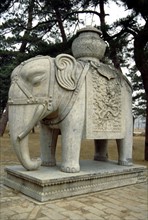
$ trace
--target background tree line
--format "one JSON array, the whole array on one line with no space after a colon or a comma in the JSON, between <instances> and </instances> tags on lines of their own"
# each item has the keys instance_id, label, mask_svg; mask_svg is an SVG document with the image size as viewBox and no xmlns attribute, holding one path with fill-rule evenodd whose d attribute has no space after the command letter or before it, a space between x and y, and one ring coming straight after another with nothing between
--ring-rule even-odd
<instances>
[{"instance_id":1,"label":"background tree line","mask_svg":"<svg viewBox=\"0 0 148 220\"><path fill-rule=\"evenodd\" d=\"M128 74L131 79L134 91L134 104L133 111L135 118L138 115L142 115L146 116L146 127L145 150L145 159L148 160L148 77L148 0L18 0L1 0L0 7L1 17L0 54L0 62L1 66L0 77L0 116L7 104L8 92L10 84L10 75L15 66L21 62L33 56L39 55L46 55L55 56L60 53L67 53L71 54L71 42L75 36L76 30L85 25L85 21L82 18L81 14L86 15L96 16L95 26L102 30L102 38L107 41L109 46L106 52L106 57L108 57L108 62L112 63L117 68L121 70L125 66L128 70ZM106 18L111 15L106 13L106 7L110 7L115 2L119 8L123 7L128 11L128 15L125 18L117 17L116 21L109 25L106 20Z\"/></svg>"}]
</instances>

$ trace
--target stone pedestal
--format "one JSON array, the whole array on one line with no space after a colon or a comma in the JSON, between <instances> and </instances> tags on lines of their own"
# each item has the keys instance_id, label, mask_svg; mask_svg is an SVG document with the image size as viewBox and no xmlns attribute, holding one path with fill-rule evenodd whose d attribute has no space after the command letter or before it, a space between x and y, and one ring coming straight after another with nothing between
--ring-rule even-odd
<instances>
[{"instance_id":1,"label":"stone pedestal","mask_svg":"<svg viewBox=\"0 0 148 220\"><path fill-rule=\"evenodd\" d=\"M144 166L138 165L134 165L129 167L121 166L117 165L117 163L113 161L105 162L85 160L80 162L81 167L81 171L78 173L65 173L60 171L60 163L55 167L40 167L40 169L36 171L27 171L20 165L6 167L6 171L7 175L3 183L7 186L17 190L32 198L41 202L57 199L94 192L114 188L134 184L146 181L147 175L146 176L147 168Z\"/></svg>"}]
</instances>

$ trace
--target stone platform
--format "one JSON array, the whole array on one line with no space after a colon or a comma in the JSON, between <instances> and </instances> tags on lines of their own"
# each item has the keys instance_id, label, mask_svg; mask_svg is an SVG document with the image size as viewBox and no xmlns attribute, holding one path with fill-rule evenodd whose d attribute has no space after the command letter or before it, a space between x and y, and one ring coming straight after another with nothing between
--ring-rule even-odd
<instances>
[{"instance_id":1,"label":"stone platform","mask_svg":"<svg viewBox=\"0 0 148 220\"><path fill-rule=\"evenodd\" d=\"M67 197L93 192L129 185L139 183L146 181L147 175L147 170L146 166L137 165L129 166L131 167L120 166L114 161L105 162L86 160L84 161L80 161L81 169L80 173L71 174L73 173L65 173L60 171L60 163L55 167L40 167L40 169L36 171L26 171L21 165L11 166L5 168L7 175L4 181L4 184L23 193L28 196L32 197L32 198L41 202Z\"/></svg>"}]
</instances>

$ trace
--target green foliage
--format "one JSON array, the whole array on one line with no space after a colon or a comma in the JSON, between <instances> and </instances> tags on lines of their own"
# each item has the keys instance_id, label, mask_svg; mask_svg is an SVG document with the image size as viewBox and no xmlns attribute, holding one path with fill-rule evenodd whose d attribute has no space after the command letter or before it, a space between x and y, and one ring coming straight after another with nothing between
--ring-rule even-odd
<instances>
[{"instance_id":1,"label":"green foliage","mask_svg":"<svg viewBox=\"0 0 148 220\"><path fill-rule=\"evenodd\" d=\"M136 119L139 115L140 116L146 117L146 106L147 102L146 95L143 84L142 80L141 75L137 69L135 65L132 66L134 67L130 67L130 73L126 75L128 75L128 77L130 77L132 85L133 91L133 115Z\"/></svg>"},{"instance_id":2,"label":"green foliage","mask_svg":"<svg viewBox=\"0 0 148 220\"><path fill-rule=\"evenodd\" d=\"M138 116L143 116L145 119L146 115L146 105L147 101L146 99L146 95L144 91L145 90L140 91L142 90L138 91L138 93L133 96L133 114L136 119Z\"/></svg>"},{"instance_id":3,"label":"green foliage","mask_svg":"<svg viewBox=\"0 0 148 220\"><path fill-rule=\"evenodd\" d=\"M54 57L58 54L63 52L67 53L71 53L71 40L66 40L68 41L62 44L61 34L62 28L68 29L76 20L76 14L70 14L73 10L77 8L78 0L71 1L67 0L56 0L58 1L50 0L51 1L43 0L22 0L18 2L13 0L11 1L1 1L2 17L2 22L0 26L0 62L1 66L0 77L0 114L1 114L6 105L8 96L8 91L10 84L10 76L13 69L23 61L37 55L49 55ZM64 24L65 17L67 22ZM72 37L69 35L69 39Z\"/></svg>"},{"instance_id":4,"label":"green foliage","mask_svg":"<svg viewBox=\"0 0 148 220\"><path fill-rule=\"evenodd\" d=\"M0 3L0 13L4 12L4 11L8 10L9 6L10 8L11 3L13 3L13 0L1 0Z\"/></svg>"},{"instance_id":5,"label":"green foliage","mask_svg":"<svg viewBox=\"0 0 148 220\"><path fill-rule=\"evenodd\" d=\"M133 9L137 14L140 13L141 13L142 16L146 18L144 19L148 19L148 1L146 0L122 0L129 9Z\"/></svg>"}]
</instances>

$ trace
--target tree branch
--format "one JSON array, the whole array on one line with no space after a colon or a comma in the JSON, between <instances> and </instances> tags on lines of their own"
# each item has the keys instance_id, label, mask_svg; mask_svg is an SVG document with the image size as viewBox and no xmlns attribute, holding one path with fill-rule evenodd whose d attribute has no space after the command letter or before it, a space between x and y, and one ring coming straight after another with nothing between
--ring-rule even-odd
<instances>
[{"instance_id":1,"label":"tree branch","mask_svg":"<svg viewBox=\"0 0 148 220\"><path fill-rule=\"evenodd\" d=\"M69 17L71 15L75 14L88 13L92 13L98 16L99 16L100 19L101 14L99 12L91 10L85 10L83 11L76 11L68 13L65 17L64 20L66 20L68 16ZM110 14L105 14L105 16L108 16Z\"/></svg>"}]
</instances>

